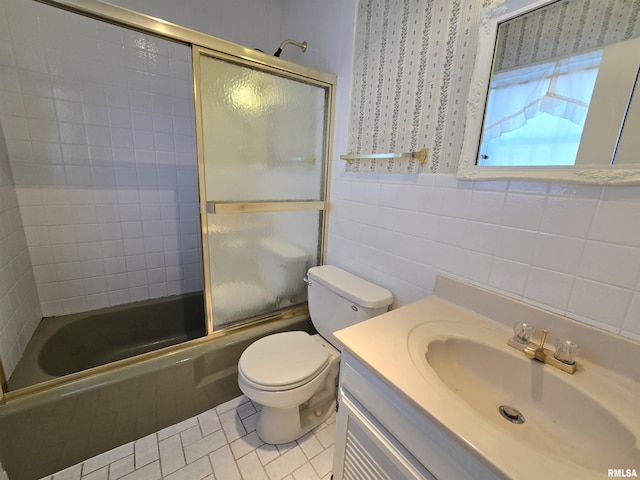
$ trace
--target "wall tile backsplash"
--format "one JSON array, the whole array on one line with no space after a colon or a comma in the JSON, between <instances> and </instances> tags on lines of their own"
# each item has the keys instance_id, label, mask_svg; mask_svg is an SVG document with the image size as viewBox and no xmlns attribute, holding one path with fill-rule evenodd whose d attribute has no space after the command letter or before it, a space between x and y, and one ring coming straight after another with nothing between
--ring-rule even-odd
<instances>
[{"instance_id":1,"label":"wall tile backsplash","mask_svg":"<svg viewBox=\"0 0 640 480\"><path fill-rule=\"evenodd\" d=\"M628 337L640 339L640 249L635 210L640 206L640 187L594 187L528 182L459 182L454 175L430 174L362 177L359 173L345 173L336 167L334 175L329 243L330 249L329 261L379 283L394 292L396 306L406 304L432 293L436 272L442 272ZM624 198L611 198L621 188Z\"/></svg>"}]
</instances>

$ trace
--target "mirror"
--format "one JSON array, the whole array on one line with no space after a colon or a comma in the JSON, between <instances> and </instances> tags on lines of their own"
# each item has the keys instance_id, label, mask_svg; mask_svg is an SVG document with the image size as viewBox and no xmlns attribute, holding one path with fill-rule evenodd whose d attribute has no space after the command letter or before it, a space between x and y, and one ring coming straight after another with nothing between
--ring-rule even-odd
<instances>
[{"instance_id":1,"label":"mirror","mask_svg":"<svg viewBox=\"0 0 640 480\"><path fill-rule=\"evenodd\" d=\"M507 0L501 3L492 2L482 9L476 61L469 97L466 131L458 173L459 179L522 179L602 184L640 184L640 138L632 133L640 130L640 85L636 94L640 64L640 0Z\"/></svg>"}]
</instances>

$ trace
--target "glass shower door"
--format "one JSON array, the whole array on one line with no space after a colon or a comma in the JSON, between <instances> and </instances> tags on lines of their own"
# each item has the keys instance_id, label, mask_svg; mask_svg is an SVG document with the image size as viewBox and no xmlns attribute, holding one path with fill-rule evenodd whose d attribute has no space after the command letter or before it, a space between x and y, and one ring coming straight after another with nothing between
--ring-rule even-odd
<instances>
[{"instance_id":1,"label":"glass shower door","mask_svg":"<svg viewBox=\"0 0 640 480\"><path fill-rule=\"evenodd\" d=\"M204 259L205 297L210 331L257 318L306 302L306 287L302 280L307 268L321 262L323 240L328 138L332 84L306 76L194 47L199 150L200 188Z\"/></svg>"}]
</instances>

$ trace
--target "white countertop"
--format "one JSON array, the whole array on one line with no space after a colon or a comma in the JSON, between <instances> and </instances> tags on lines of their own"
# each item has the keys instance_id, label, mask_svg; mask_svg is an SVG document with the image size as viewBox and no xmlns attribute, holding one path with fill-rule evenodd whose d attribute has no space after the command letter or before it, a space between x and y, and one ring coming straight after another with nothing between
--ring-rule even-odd
<instances>
[{"instance_id":1,"label":"white countertop","mask_svg":"<svg viewBox=\"0 0 640 480\"><path fill-rule=\"evenodd\" d=\"M461 445L493 470L512 478L524 479L555 478L607 478L607 470L595 471L577 464L565 455L555 455L527 444L526 432L520 439L511 435L508 429L486 418L450 390L436 374L426 375L417 368L409 352L408 338L412 329L429 322L455 321L473 331L485 330L489 338L497 338L498 347L517 355L524 355L505 344L512 333L510 328L434 295L335 333L346 349L382 379L419 411L438 424ZM640 385L627 377L617 376L583 360L575 374L563 379L586 392L594 390L592 382L596 379L598 401L621 405L619 412L624 414L623 422L636 437L636 446L640 435ZM547 365L540 364L540 368L551 369L550 375L569 375ZM628 465L611 465L607 468L628 468ZM629 412L629 401L638 407ZM640 472L640 457L634 466ZM619 394L623 400L619 403Z\"/></svg>"}]
</instances>

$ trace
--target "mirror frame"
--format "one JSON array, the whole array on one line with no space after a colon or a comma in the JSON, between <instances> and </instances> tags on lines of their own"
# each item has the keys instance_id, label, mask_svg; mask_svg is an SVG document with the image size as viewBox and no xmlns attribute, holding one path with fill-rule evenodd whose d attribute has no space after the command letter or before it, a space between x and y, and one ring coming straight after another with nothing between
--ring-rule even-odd
<instances>
[{"instance_id":1,"label":"mirror frame","mask_svg":"<svg viewBox=\"0 0 640 480\"><path fill-rule=\"evenodd\" d=\"M498 25L508 20L553 3L559 0L505 0L501 2L493 0L483 7L480 13L478 40L478 48L468 96L465 134L461 156L458 167L457 178L461 180L530 180L603 185L607 184L620 185L640 185L640 168L631 168L627 165L621 166L609 165L553 166L510 167L498 166L477 166L476 162L481 135L484 115L492 68Z\"/></svg>"}]
</instances>

